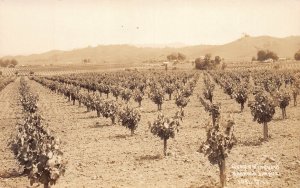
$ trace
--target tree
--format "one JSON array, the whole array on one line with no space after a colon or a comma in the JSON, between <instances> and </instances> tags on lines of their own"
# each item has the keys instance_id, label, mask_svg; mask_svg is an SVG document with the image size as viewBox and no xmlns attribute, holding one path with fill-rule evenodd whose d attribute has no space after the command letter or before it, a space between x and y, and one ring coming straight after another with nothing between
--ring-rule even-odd
<instances>
[{"instance_id":1,"label":"tree","mask_svg":"<svg viewBox=\"0 0 300 188\"><path fill-rule=\"evenodd\" d=\"M294 58L295 60L299 61L300 59L300 49L295 53Z\"/></svg>"},{"instance_id":2,"label":"tree","mask_svg":"<svg viewBox=\"0 0 300 188\"><path fill-rule=\"evenodd\" d=\"M199 58L198 58L195 60L196 68L202 70L210 69L212 68L211 61L211 54L206 54L204 58L205 59Z\"/></svg>"},{"instance_id":3,"label":"tree","mask_svg":"<svg viewBox=\"0 0 300 188\"><path fill-rule=\"evenodd\" d=\"M266 52L263 50L259 50L257 54L257 59L258 61L262 61L266 60Z\"/></svg>"},{"instance_id":4,"label":"tree","mask_svg":"<svg viewBox=\"0 0 300 188\"><path fill-rule=\"evenodd\" d=\"M277 54L272 51L266 50L267 51L263 50L259 50L257 54L257 60L260 61L264 61L268 59L272 59L276 61L279 59L277 55Z\"/></svg>"},{"instance_id":5,"label":"tree","mask_svg":"<svg viewBox=\"0 0 300 188\"><path fill-rule=\"evenodd\" d=\"M279 59L279 58L276 53L275 53L271 51L267 51L266 58L267 59L272 59L276 61Z\"/></svg>"},{"instance_id":6,"label":"tree","mask_svg":"<svg viewBox=\"0 0 300 188\"><path fill-rule=\"evenodd\" d=\"M2 67L6 67L10 64L10 60L6 59L7 60L1 60L0 63L1 68Z\"/></svg>"},{"instance_id":7,"label":"tree","mask_svg":"<svg viewBox=\"0 0 300 188\"><path fill-rule=\"evenodd\" d=\"M168 61L172 61L177 60L177 54L171 53L173 54L168 55L167 57Z\"/></svg>"},{"instance_id":8,"label":"tree","mask_svg":"<svg viewBox=\"0 0 300 188\"><path fill-rule=\"evenodd\" d=\"M183 54L179 52L177 53L173 53L167 56L168 61L184 61L186 58L187 57Z\"/></svg>"},{"instance_id":9,"label":"tree","mask_svg":"<svg viewBox=\"0 0 300 188\"><path fill-rule=\"evenodd\" d=\"M13 64L11 65L16 66L18 63L18 61L14 59L13 58L10 62L10 64Z\"/></svg>"},{"instance_id":10,"label":"tree","mask_svg":"<svg viewBox=\"0 0 300 188\"><path fill-rule=\"evenodd\" d=\"M3 67L15 67L18 63L18 61L14 59L8 60L10 59L6 59L4 60L0 59L0 66Z\"/></svg>"},{"instance_id":11,"label":"tree","mask_svg":"<svg viewBox=\"0 0 300 188\"><path fill-rule=\"evenodd\" d=\"M222 60L221 57L217 56L215 56L215 59L211 59L211 54L206 54L204 58L196 58L195 61L195 67L196 69L205 70L212 69L216 67Z\"/></svg>"},{"instance_id":12,"label":"tree","mask_svg":"<svg viewBox=\"0 0 300 188\"><path fill-rule=\"evenodd\" d=\"M206 63L208 62L200 58L196 58L195 61L195 67L196 69L205 70L210 69L209 63Z\"/></svg>"}]
</instances>

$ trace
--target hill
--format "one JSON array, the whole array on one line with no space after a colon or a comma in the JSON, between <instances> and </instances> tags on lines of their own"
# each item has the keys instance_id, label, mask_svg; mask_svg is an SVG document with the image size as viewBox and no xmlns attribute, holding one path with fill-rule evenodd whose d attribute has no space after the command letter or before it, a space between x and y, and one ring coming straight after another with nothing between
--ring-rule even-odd
<instances>
[{"instance_id":1,"label":"hill","mask_svg":"<svg viewBox=\"0 0 300 188\"><path fill-rule=\"evenodd\" d=\"M228 60L238 60L243 59L247 60L256 55L258 50L263 49L271 50L278 54L279 57L293 58L295 52L300 49L300 36L292 36L284 38L278 38L267 36L261 36L257 37L244 37L229 43L222 45L202 45L179 47L141 47L130 45L100 45L96 47L90 47L72 50L73 51L61 51L57 50L44 53L25 56L5 57L4 58L16 58L20 63L25 65L30 64L65 64L82 63L83 59L90 59L90 63L113 64L115 63L120 64L136 63L156 61L161 61L165 60L167 55L173 52L180 52L186 55L188 59L192 60L200 56L202 56L208 53L212 54L213 56L218 55Z\"/></svg>"}]
</instances>

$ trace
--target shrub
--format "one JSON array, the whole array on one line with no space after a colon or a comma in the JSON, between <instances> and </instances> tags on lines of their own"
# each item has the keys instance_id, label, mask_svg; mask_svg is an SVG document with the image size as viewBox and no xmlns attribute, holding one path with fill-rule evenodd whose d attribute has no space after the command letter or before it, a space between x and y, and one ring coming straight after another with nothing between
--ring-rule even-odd
<instances>
[{"instance_id":1,"label":"shrub","mask_svg":"<svg viewBox=\"0 0 300 188\"><path fill-rule=\"evenodd\" d=\"M168 55L167 57L168 61L176 61L174 62L179 61L184 61L186 58L187 57L183 54L179 52L177 53L173 53Z\"/></svg>"},{"instance_id":2,"label":"shrub","mask_svg":"<svg viewBox=\"0 0 300 188\"><path fill-rule=\"evenodd\" d=\"M158 109L158 111L162 110L162 106L164 98L164 92L162 88L160 87L155 87L151 89L150 99L157 105Z\"/></svg>"},{"instance_id":3,"label":"shrub","mask_svg":"<svg viewBox=\"0 0 300 188\"><path fill-rule=\"evenodd\" d=\"M281 90L277 92L276 92L273 94L272 95L273 98L276 103L276 106L279 106L281 108L282 112L282 118L284 119L288 118L286 116L286 107L288 106L291 99L289 92L283 91L285 90Z\"/></svg>"},{"instance_id":4,"label":"shrub","mask_svg":"<svg viewBox=\"0 0 300 188\"><path fill-rule=\"evenodd\" d=\"M211 59L211 55L210 54L206 54L203 60L203 58L196 58L195 61L195 68L197 69L204 70L208 70L213 69L218 65L221 63L221 58L219 56L215 56L215 60Z\"/></svg>"},{"instance_id":5,"label":"shrub","mask_svg":"<svg viewBox=\"0 0 300 188\"><path fill-rule=\"evenodd\" d=\"M248 88L246 84L242 85L237 85L235 89L234 90L233 94L232 95L234 99L235 97L236 102L238 102L241 106L241 112L242 112L244 108L244 104L245 104L248 98L248 92L247 88Z\"/></svg>"},{"instance_id":6,"label":"shrub","mask_svg":"<svg viewBox=\"0 0 300 188\"><path fill-rule=\"evenodd\" d=\"M4 60L0 59L0 67L15 67L18 63L18 61L14 59L10 60L8 59Z\"/></svg>"},{"instance_id":7,"label":"shrub","mask_svg":"<svg viewBox=\"0 0 300 188\"><path fill-rule=\"evenodd\" d=\"M204 60L200 58L196 58L198 59L195 59L195 68L198 69L203 70L207 70L212 68L209 62Z\"/></svg>"},{"instance_id":8,"label":"shrub","mask_svg":"<svg viewBox=\"0 0 300 188\"><path fill-rule=\"evenodd\" d=\"M135 109L128 106L124 107L125 108L120 109L119 114L120 121L122 126L123 126L131 130L131 135L135 134L134 133L134 132L138 126L139 121L141 120L141 116L139 111Z\"/></svg>"},{"instance_id":9,"label":"shrub","mask_svg":"<svg viewBox=\"0 0 300 188\"><path fill-rule=\"evenodd\" d=\"M179 118L178 113L176 113L176 115L172 118L168 118L163 115L164 114L159 114L156 120L155 120L152 125L151 122L148 122L150 130L152 134L157 136L161 138L164 142L164 154L166 157L167 153L166 151L167 149L167 140L170 138L174 138L175 136L175 132L178 132L178 126L180 126L180 121L179 123L180 116Z\"/></svg>"},{"instance_id":10,"label":"shrub","mask_svg":"<svg viewBox=\"0 0 300 188\"><path fill-rule=\"evenodd\" d=\"M268 50L264 51L265 50L259 50L257 53L257 60L260 61L264 61L268 59L272 59L276 61L279 59L276 53L273 52Z\"/></svg>"},{"instance_id":11,"label":"shrub","mask_svg":"<svg viewBox=\"0 0 300 188\"><path fill-rule=\"evenodd\" d=\"M273 100L268 97L262 90L255 95L255 100L250 102L249 102L248 106L249 106L251 110L251 114L252 114L254 118L253 120L258 122L259 124L263 124L264 128L263 127L264 135L264 140L267 141L268 137L268 127L267 123L271 121L275 112L275 106Z\"/></svg>"},{"instance_id":12,"label":"shrub","mask_svg":"<svg viewBox=\"0 0 300 188\"><path fill-rule=\"evenodd\" d=\"M228 67L227 66L225 63L222 63L221 69L224 70Z\"/></svg>"},{"instance_id":13,"label":"shrub","mask_svg":"<svg viewBox=\"0 0 300 188\"><path fill-rule=\"evenodd\" d=\"M226 184L226 169L225 160L233 147L237 142L237 140L233 132L234 130L234 121L230 120L226 120L218 122L214 125L210 125L208 130L207 133L207 137L206 141L202 143L198 151L202 153L206 156L207 156L211 164L217 164L219 168L220 173L220 177L221 187L224 187Z\"/></svg>"}]
</instances>

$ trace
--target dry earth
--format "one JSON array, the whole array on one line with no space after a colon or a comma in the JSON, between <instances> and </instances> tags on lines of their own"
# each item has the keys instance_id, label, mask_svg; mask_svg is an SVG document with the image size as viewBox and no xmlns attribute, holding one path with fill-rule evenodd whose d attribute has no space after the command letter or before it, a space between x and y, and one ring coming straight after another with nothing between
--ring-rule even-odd
<instances>
[{"instance_id":1,"label":"dry earth","mask_svg":"<svg viewBox=\"0 0 300 188\"><path fill-rule=\"evenodd\" d=\"M54 187L181 187L216 187L218 183L218 167L211 165L205 156L197 151L201 142L205 140L206 136L205 124L211 118L201 105L197 98L197 94L201 94L202 80L201 77L185 111L186 116L177 135L168 141L168 156L162 158L163 148L163 143L159 138L152 135L148 128L148 121L153 121L158 114L156 105L148 99L143 100L141 109L142 119L135 135L130 137L130 131L119 125L111 125L110 120L96 117L96 112L87 112L85 107L74 106L63 97L54 93L33 81L29 81L32 90L39 94L39 109L45 120L44 121L54 133L54 135L62 140L62 149L64 153L64 157L68 162L65 174ZM240 106L217 86L215 91L214 101L221 103L223 116L231 114L236 121L235 132L239 142L229 155L226 162L228 179L227 187L300 187L300 110L300 106L294 107L291 102L287 109L288 120L281 120L281 111L277 108L273 121L269 123L269 132L271 136L269 142L259 142L262 135L262 126L252 120L250 110L247 106L244 112L240 113ZM18 170L13 154L8 145L11 134L15 134L15 122L22 117L20 107L18 103L18 79L0 92L0 157L1 167L0 172ZM280 173L271 177L250 177L242 178L237 176L235 167L246 167L241 165L266 165L277 168L269 171ZM0 187L22 187L29 186L29 180L25 177L4 178L0 176ZM162 108L164 113L171 117L176 111L174 100L165 101Z\"/></svg>"}]
</instances>

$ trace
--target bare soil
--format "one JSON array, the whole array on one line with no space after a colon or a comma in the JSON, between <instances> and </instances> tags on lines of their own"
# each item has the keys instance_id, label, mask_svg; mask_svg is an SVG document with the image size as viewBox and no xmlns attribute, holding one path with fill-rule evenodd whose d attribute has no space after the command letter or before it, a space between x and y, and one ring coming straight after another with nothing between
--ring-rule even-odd
<instances>
[{"instance_id":1,"label":"bare soil","mask_svg":"<svg viewBox=\"0 0 300 188\"><path fill-rule=\"evenodd\" d=\"M85 107L79 107L78 104L73 105L64 97L54 93L33 81L29 81L32 90L39 94L39 110L44 117L44 121L55 136L62 140L62 150L65 158L68 162L66 172L53 187L198 187L217 187L219 183L219 168L210 164L207 157L197 151L202 141L206 140L206 123L211 120L208 114L201 105L197 98L197 94L201 94L203 85L201 77L189 104L185 109L185 116L179 131L174 139L168 139L168 155L163 158L163 141L151 134L148 125L148 121L153 121L159 113L155 104L147 98L142 101L142 118L135 135L130 136L130 130L118 125L111 125L110 119L98 118L96 112L87 112ZM269 133L271 137L268 142L261 142L263 127L256 122L252 121L250 110L245 104L245 111L240 114L240 105L224 93L217 85L213 101L221 103L223 116L231 115L235 121L235 133L239 143L234 147L226 160L227 174L227 187L300 187L300 106L293 107L293 100L287 109L288 119L281 120L281 110L277 108L274 118L269 124ZM19 79L0 92L0 174L20 170L9 146L10 136L15 134L15 124L22 116L18 99L18 89ZM275 166L280 169L270 171L280 173L271 177L261 176L238 178L235 169L238 165L254 165L252 164ZM15 177L0 177L0 187L29 187L29 180L23 176ZM168 116L173 116L177 109L174 100L165 100L162 106L162 112ZM131 101L132 105L138 107L137 103Z\"/></svg>"}]
</instances>

